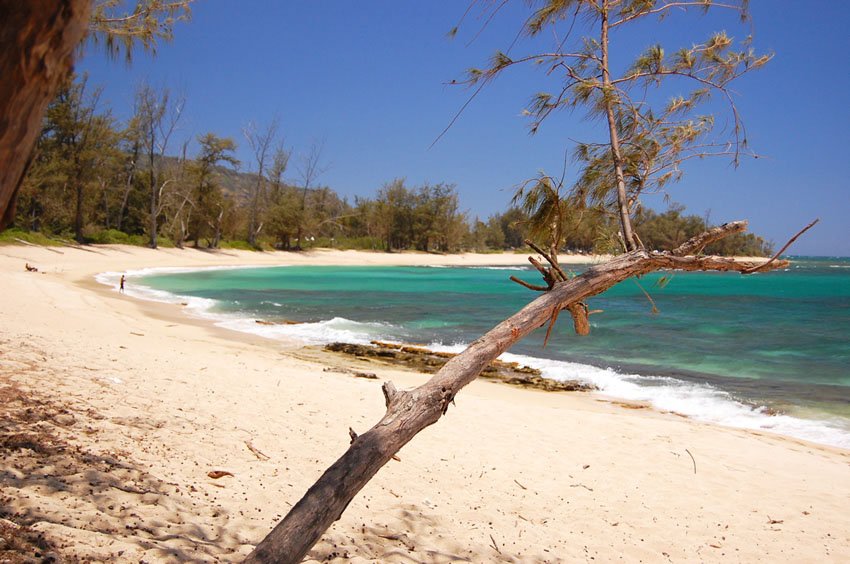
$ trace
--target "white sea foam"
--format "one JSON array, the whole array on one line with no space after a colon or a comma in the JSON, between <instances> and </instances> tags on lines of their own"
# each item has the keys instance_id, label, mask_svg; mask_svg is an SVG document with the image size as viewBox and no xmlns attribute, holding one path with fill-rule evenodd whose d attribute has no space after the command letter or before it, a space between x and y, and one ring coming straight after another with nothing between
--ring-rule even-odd
<instances>
[{"instance_id":1,"label":"white sea foam","mask_svg":"<svg viewBox=\"0 0 850 564\"><path fill-rule=\"evenodd\" d=\"M508 353L504 353L499 358L507 362L514 362L541 370L542 376L556 380L576 380L595 385L605 395L625 400L647 402L658 410L674 412L702 421L740 428L760 430L850 449L850 421L839 419L807 419L781 414L772 414L762 407L750 406L735 399L729 393L707 384L694 383L663 376L648 376L633 374L622 374L610 369L583 364ZM467 345L463 343L445 344L436 342L429 345L432 350L455 353L463 351Z\"/></svg>"},{"instance_id":2,"label":"white sea foam","mask_svg":"<svg viewBox=\"0 0 850 564\"><path fill-rule=\"evenodd\" d=\"M557 380L573 379L590 383L598 387L603 394L627 400L648 402L657 409L682 414L697 420L741 428L762 430L850 449L850 422L836 418L832 420L805 419L782 414L772 414L762 407L750 406L735 399L729 393L709 385L684 381L669 377L621 374L611 369L601 368L588 365L505 353L501 356L503 360L520 363L540 370L544 376Z\"/></svg>"},{"instance_id":3,"label":"white sea foam","mask_svg":"<svg viewBox=\"0 0 850 564\"><path fill-rule=\"evenodd\" d=\"M399 332L399 328L386 323L363 323L339 317L324 321L293 324L270 325L257 323L256 319L242 316L238 314L215 312L217 300L171 293L136 283L124 285L126 294L143 300L185 305L185 311L191 315L211 320L218 326L237 331L259 335L271 339L294 339L309 344L325 344L333 342L346 342L358 344L367 344L372 340L384 340ZM151 268L124 272L106 272L96 275L95 279L100 283L118 288L121 275L124 274L128 280L154 274L172 274L211 270L241 269L243 267L166 268ZM281 303L271 302L263 302L280 308Z\"/></svg>"},{"instance_id":4,"label":"white sea foam","mask_svg":"<svg viewBox=\"0 0 850 564\"><path fill-rule=\"evenodd\" d=\"M294 339L309 344L325 344L333 342L344 342L358 344L367 344L372 340L385 340L390 338L393 334L398 332L398 328L389 324L377 323L363 323L344 318L336 317L326 321L307 323L272 325L259 324L253 319L238 318L224 319L217 321L216 325L230 329L258 335L272 339Z\"/></svg>"},{"instance_id":5,"label":"white sea foam","mask_svg":"<svg viewBox=\"0 0 850 564\"><path fill-rule=\"evenodd\" d=\"M473 270L480 270L519 271L524 271L531 270L527 267L521 266L475 266L473 267L464 267Z\"/></svg>"}]
</instances>

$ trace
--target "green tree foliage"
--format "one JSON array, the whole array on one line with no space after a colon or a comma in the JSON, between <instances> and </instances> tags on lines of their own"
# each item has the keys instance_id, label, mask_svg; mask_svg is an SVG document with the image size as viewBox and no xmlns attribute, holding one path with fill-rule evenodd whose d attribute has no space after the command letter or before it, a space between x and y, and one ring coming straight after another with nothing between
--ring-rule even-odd
<instances>
[{"instance_id":1,"label":"green tree foliage","mask_svg":"<svg viewBox=\"0 0 850 564\"><path fill-rule=\"evenodd\" d=\"M497 52L485 69L471 69L465 83L481 87L516 64L532 63L549 75L559 78L553 90L535 93L526 111L534 133L552 114L561 110L581 110L606 128L604 138L577 143L574 157L581 167L578 180L562 197L573 210L603 208L618 218L623 245L628 251L638 247L631 220L642 194L662 190L671 182L681 179L681 163L698 157L728 155L737 163L739 156L748 153L745 131L729 88L734 79L767 63L771 56L757 54L749 47L749 38L737 45L725 32L716 32L704 41L671 51L659 44L651 45L625 68L612 63L611 52L614 37L630 27L645 26L648 19L661 19L673 10L722 8L734 10L743 18L747 17L745 0L684 2L664 0L550 0L530 3L531 11L523 26L522 35L531 38L532 51L519 55ZM713 95L727 103L730 127L718 132L713 115L700 113ZM551 49L536 51L541 39L550 35L555 42ZM506 3L487 4L486 10L497 13Z\"/></svg>"},{"instance_id":2,"label":"green tree foliage","mask_svg":"<svg viewBox=\"0 0 850 564\"><path fill-rule=\"evenodd\" d=\"M252 122L243 128L243 133L253 154L257 169L254 183L249 184L245 193L248 209L247 243L253 247L257 248L257 238L262 228L262 216L268 204L268 178L272 172L280 178L283 172L269 170L276 166L275 157L273 153L275 139L277 136L278 122L275 118L269 125L262 129ZM285 160L288 164L288 154Z\"/></svg>"},{"instance_id":3,"label":"green tree foliage","mask_svg":"<svg viewBox=\"0 0 850 564\"><path fill-rule=\"evenodd\" d=\"M206 247L217 248L222 238L222 230L233 222L233 199L224 195L221 190L218 167L222 163L238 166L239 162L234 155L236 145L232 139L219 137L212 133L208 133L197 138L200 148L200 153L193 163L189 165L188 173L193 189L193 198L194 206L189 221L189 237L199 246L202 239L206 239Z\"/></svg>"},{"instance_id":4,"label":"green tree foliage","mask_svg":"<svg viewBox=\"0 0 850 564\"><path fill-rule=\"evenodd\" d=\"M86 77L78 79L72 76L63 85L54 101L49 105L33 163L21 191L18 212L19 222L31 229L57 234L72 233L79 242L84 240L84 227L89 219L94 220L94 211L101 197L109 199L104 189L112 184L120 166L121 154L118 150L118 138L111 115L108 111L98 111L100 90L88 91Z\"/></svg>"},{"instance_id":5,"label":"green tree foliage","mask_svg":"<svg viewBox=\"0 0 850 564\"><path fill-rule=\"evenodd\" d=\"M410 249L445 252L460 250L467 227L464 215L459 212L458 197L454 185L441 184L433 185L426 184L418 188L407 188L404 179L396 179L379 189L374 202L358 201L358 207L367 217L367 233L381 238L386 251Z\"/></svg>"},{"instance_id":6,"label":"green tree foliage","mask_svg":"<svg viewBox=\"0 0 850 564\"><path fill-rule=\"evenodd\" d=\"M89 39L97 45L103 45L110 56L117 57L123 54L127 62L131 60L134 47L139 43L146 51L155 53L158 39L167 41L172 38L174 25L180 21L188 20L191 15L191 5L195 0L136 0L128 2L127 0L96 0L93 5L89 26Z\"/></svg>"},{"instance_id":7,"label":"green tree foliage","mask_svg":"<svg viewBox=\"0 0 850 564\"><path fill-rule=\"evenodd\" d=\"M661 214L648 209L640 209L635 217L635 227L640 233L645 247L652 250L671 250L679 246L692 237L705 231L712 226L708 224L705 219L695 215L684 215L684 206L674 205L669 209ZM707 247L704 252L711 254L747 256L767 256L772 254L772 246L760 237L750 233L730 236Z\"/></svg>"}]
</instances>

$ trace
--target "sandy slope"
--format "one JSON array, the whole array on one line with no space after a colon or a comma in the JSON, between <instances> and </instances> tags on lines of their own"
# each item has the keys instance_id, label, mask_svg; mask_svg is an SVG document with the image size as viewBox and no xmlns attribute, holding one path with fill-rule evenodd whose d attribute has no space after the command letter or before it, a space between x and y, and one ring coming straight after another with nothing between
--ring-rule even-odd
<instances>
[{"instance_id":1,"label":"sandy slope","mask_svg":"<svg viewBox=\"0 0 850 564\"><path fill-rule=\"evenodd\" d=\"M133 561L237 560L252 548L348 444L348 427L362 432L378 419L384 407L379 382L354 378L333 370L339 360L310 360L295 346L232 333L190 320L175 306L139 302L91 282L93 273L153 266L302 263L319 264L523 263L523 255L456 256L398 255L325 251L302 255L138 249L127 247L51 250L0 246L0 448L0 511L44 534L60 551L90 559ZM756 561L850 562L850 452L775 436L712 426L645 409L631 409L589 395L549 394L478 381L462 392L447 417L421 434L365 488L310 555L319 561L334 555L355 561L441 562L456 561ZM371 368L400 386L415 386L423 375ZM212 470L230 471L233 475L211 480ZM40 267L40 273L24 272L25 261Z\"/></svg>"}]
</instances>

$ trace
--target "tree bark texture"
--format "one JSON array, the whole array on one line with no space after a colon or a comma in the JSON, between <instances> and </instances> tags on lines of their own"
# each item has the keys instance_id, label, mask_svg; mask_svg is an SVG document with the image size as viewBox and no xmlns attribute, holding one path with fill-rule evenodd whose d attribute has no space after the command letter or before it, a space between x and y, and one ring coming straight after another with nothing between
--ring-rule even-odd
<instances>
[{"instance_id":1,"label":"tree bark texture","mask_svg":"<svg viewBox=\"0 0 850 564\"><path fill-rule=\"evenodd\" d=\"M628 278L663 269L730 271L745 273L754 264L715 256L688 256L709 242L746 229L746 221L730 223L689 241L672 252L651 252L641 249L630 252L591 268L580 276L556 282L552 288L518 312L469 345L467 349L452 359L426 383L410 391L397 391L390 381L383 385L387 413L378 423L364 434L355 436L347 452L330 467L246 559L249 563L293 563L301 560L329 526L339 518L354 496L395 454L419 432L440 419L461 389L475 379L488 364L515 343L551 319L561 310L579 306L585 312L583 301ZM787 267L787 261L777 261L770 268Z\"/></svg>"},{"instance_id":2,"label":"tree bark texture","mask_svg":"<svg viewBox=\"0 0 850 564\"><path fill-rule=\"evenodd\" d=\"M0 107L0 230L9 225L14 217L15 199L28 165L31 154L42 128L42 119L48 104L55 94L61 82L72 67L74 52L86 32L90 9L90 0L0 0Z\"/></svg>"}]
</instances>

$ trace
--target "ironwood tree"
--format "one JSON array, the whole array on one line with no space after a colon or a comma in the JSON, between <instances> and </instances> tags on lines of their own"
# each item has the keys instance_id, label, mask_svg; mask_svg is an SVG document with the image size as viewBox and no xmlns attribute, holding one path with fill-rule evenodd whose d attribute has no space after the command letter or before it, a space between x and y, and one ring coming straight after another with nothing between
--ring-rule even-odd
<instances>
[{"instance_id":1,"label":"ironwood tree","mask_svg":"<svg viewBox=\"0 0 850 564\"><path fill-rule=\"evenodd\" d=\"M268 203L267 187L269 174L273 169L279 180L284 171L276 167L277 163L274 160L276 155L272 153L279 125L278 119L273 119L266 127L261 129L257 124L251 122L243 128L243 134L252 152L257 166L256 181L250 184L246 192L248 207L248 220L247 242L253 247L258 247L257 238L263 226L262 217Z\"/></svg>"},{"instance_id":2,"label":"ironwood tree","mask_svg":"<svg viewBox=\"0 0 850 564\"><path fill-rule=\"evenodd\" d=\"M324 141L314 141L306 153L302 154L296 166L301 183L301 195L300 212L296 232L296 250L302 249L302 238L306 229L307 209L307 199L310 189L313 188L319 177L328 170L328 165L323 162Z\"/></svg>"},{"instance_id":3,"label":"ironwood tree","mask_svg":"<svg viewBox=\"0 0 850 564\"><path fill-rule=\"evenodd\" d=\"M477 340L450 361L426 383L410 391L398 391L389 381L383 385L386 413L377 424L363 434L350 430L351 444L347 451L328 469L246 559L250 562L298 562L345 509L353 497L396 452L424 428L437 422L445 414L459 391L473 380L494 359L532 331L548 323L550 332L562 309L570 312L577 334L589 333L587 299L626 279L662 269L730 271L748 274L788 265L776 257L761 265L701 254L705 246L746 229L746 221L731 222L699 234L670 251L645 250L634 231L631 219L642 193L663 188L665 184L680 177L680 164L699 155L730 154L734 160L746 149L742 125L728 87L733 79L766 63L769 57L756 55L748 48L736 50L726 33L717 33L706 41L667 55L661 46L652 46L622 73L615 73L611 60L612 32L650 17L662 17L673 9L712 8L712 0L678 2L661 0L549 0L533 3L520 33L535 38L547 30L557 39L553 50L520 56L497 52L488 68L472 70L466 82L480 88L514 65L533 61L550 73L561 73L563 81L556 92L536 94L531 104L532 130L561 108L580 108L592 116L601 116L607 138L602 142L581 142L575 150L584 170L568 196L576 208L588 202L613 205L625 253L576 277L567 276L550 253L535 246L541 260L529 259L542 276L544 284L520 283L543 294ZM695 117L695 110L713 91L726 98L732 117L731 140L718 141L706 138L712 131L713 119ZM672 77L681 78L699 85L696 89L674 99L658 110L643 102L643 91ZM729 1L721 5L746 17L744 2ZM488 22L507 2L486 3Z\"/></svg>"},{"instance_id":4,"label":"ironwood tree","mask_svg":"<svg viewBox=\"0 0 850 564\"><path fill-rule=\"evenodd\" d=\"M88 88L86 76L78 78L72 75L63 82L57 95L47 108L44 124L33 159L20 191L18 208L19 218L31 228L60 232L71 231L78 242L84 241L84 227L92 221L109 221L109 186L118 178L123 159L119 147L120 134L109 111L99 108L100 90Z\"/></svg>"},{"instance_id":5,"label":"ironwood tree","mask_svg":"<svg viewBox=\"0 0 850 564\"><path fill-rule=\"evenodd\" d=\"M227 212L231 210L233 204L221 191L219 186L220 166L225 163L235 167L240 163L235 157L236 144L232 139L219 137L211 132L197 137L197 141L200 146L199 155L188 167L188 174L193 186L193 199L194 203L189 222L189 236L199 247L201 239L205 239L209 248L217 248L221 239L222 230Z\"/></svg>"},{"instance_id":6,"label":"ironwood tree","mask_svg":"<svg viewBox=\"0 0 850 564\"><path fill-rule=\"evenodd\" d=\"M174 179L166 174L167 169L165 159L171 139L180 122L185 104L185 98L172 99L168 89L157 90L146 84L141 84L135 94L134 116L130 123L135 129L134 136L138 138L144 155L146 166L144 173L149 199L148 230L149 246L156 249L159 226L159 218L164 204L163 191Z\"/></svg>"},{"instance_id":7,"label":"ironwood tree","mask_svg":"<svg viewBox=\"0 0 850 564\"><path fill-rule=\"evenodd\" d=\"M134 49L139 45L146 51L155 53L159 40L168 41L172 39L174 25L178 22L188 20L191 16L191 5L195 0L137 0L130 2L126 0L94 0L88 28L90 40L97 45L102 45L110 56L117 57L123 55L128 63L132 60Z\"/></svg>"}]
</instances>

